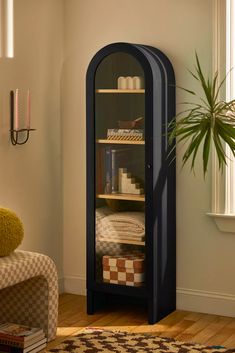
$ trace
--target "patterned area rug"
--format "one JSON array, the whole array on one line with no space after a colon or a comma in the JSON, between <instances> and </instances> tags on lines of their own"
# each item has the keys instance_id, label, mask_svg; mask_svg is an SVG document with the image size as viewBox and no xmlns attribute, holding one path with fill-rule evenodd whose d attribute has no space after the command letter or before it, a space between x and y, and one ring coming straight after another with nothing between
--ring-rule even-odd
<instances>
[{"instance_id":1,"label":"patterned area rug","mask_svg":"<svg viewBox=\"0 0 235 353\"><path fill-rule=\"evenodd\" d=\"M139 334L120 332L114 332L96 329L86 329L75 336L70 337L55 348L47 351L48 352L61 353L65 352L86 353L106 353L110 352L119 353L196 353L200 352L205 353L235 353L235 349L229 349L229 350L219 346L217 347L205 346L197 344L187 343L175 341L174 339L162 338L147 334Z\"/></svg>"}]
</instances>

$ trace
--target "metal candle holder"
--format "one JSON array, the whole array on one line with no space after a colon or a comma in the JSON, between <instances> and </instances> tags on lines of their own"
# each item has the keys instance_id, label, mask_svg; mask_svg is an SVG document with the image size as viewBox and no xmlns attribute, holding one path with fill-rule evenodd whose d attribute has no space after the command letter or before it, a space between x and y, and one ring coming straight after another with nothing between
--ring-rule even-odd
<instances>
[{"instance_id":1,"label":"metal candle holder","mask_svg":"<svg viewBox=\"0 0 235 353\"><path fill-rule=\"evenodd\" d=\"M36 129L27 128L17 129L14 128L15 114L15 109L14 91L11 91L10 94L10 137L12 145L22 145L26 143L28 141L29 137L31 131L35 131Z\"/></svg>"},{"instance_id":2,"label":"metal candle holder","mask_svg":"<svg viewBox=\"0 0 235 353\"><path fill-rule=\"evenodd\" d=\"M24 128L26 129L21 129L17 130L13 129L10 130L10 136L12 145L21 145L25 144L28 140L29 138L30 131L34 131L37 129L28 129ZM26 133L24 135L24 140L20 141L20 139L22 135L22 133Z\"/></svg>"}]
</instances>

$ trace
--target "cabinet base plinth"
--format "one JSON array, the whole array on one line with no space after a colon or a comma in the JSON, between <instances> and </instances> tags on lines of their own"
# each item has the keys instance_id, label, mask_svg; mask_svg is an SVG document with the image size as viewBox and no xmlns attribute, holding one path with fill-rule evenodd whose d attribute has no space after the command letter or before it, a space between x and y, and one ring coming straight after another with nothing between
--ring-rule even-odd
<instances>
[{"instance_id":1,"label":"cabinet base plinth","mask_svg":"<svg viewBox=\"0 0 235 353\"><path fill-rule=\"evenodd\" d=\"M87 314L90 315L96 314L95 313L100 310L103 310L110 305L110 310L113 311L113 305L119 305L122 309L127 306L127 310L130 310L128 303L132 306L132 304L136 305L140 308L145 308L146 312L146 319L148 320L148 324L152 325L156 323L175 310L175 305L174 307L173 303L171 308L165 308L159 311L156 301L142 297L134 297L130 296L113 294L96 291L91 290L87 290ZM132 308L135 310L135 307Z\"/></svg>"}]
</instances>

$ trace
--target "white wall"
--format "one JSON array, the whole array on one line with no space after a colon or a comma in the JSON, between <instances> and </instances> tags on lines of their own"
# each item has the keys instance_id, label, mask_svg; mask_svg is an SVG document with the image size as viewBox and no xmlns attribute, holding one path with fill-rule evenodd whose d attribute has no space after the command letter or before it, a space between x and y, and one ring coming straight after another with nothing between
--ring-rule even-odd
<instances>
[{"instance_id":1,"label":"white wall","mask_svg":"<svg viewBox=\"0 0 235 353\"><path fill-rule=\"evenodd\" d=\"M0 184L1 206L13 209L21 218L24 224L25 234L21 249L40 252L50 255L56 262L60 277L62 273L62 238L61 155L60 100L60 84L63 54L63 0L15 0L15 57L11 59L0 59L0 159L1 163L0 174ZM12 88L26 89L30 87L32 94L32 127L38 129L30 135L30 141L24 146L12 146L9 141L9 93Z\"/></svg>"},{"instance_id":2,"label":"white wall","mask_svg":"<svg viewBox=\"0 0 235 353\"><path fill-rule=\"evenodd\" d=\"M65 57L63 75L63 120L62 125L63 135L64 225L64 258L65 290L76 293L85 293L85 127L85 76L88 63L97 50L109 43L121 41L147 44L158 47L170 58L175 70L177 85L197 89L195 83L185 68L193 69L194 61L194 51L197 50L205 71L211 71L212 53L212 0L176 0L132 0L126 1L102 0L65 0ZM177 308L225 314L234 316L235 284L233 277L235 270L235 261L234 252L235 234L223 234L218 231L213 221L206 214L210 209L211 192L210 187L210 171L205 181L202 175L200 161L195 176L189 172L189 168L181 169L182 150L178 148L177 170ZM177 103L189 98L179 91L177 95Z\"/></svg>"}]
</instances>

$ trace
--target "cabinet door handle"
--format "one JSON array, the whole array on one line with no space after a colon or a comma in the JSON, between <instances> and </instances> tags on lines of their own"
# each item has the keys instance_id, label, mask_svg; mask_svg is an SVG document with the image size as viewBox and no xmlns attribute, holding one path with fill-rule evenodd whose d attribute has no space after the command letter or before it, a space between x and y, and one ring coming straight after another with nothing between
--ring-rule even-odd
<instances>
[{"instance_id":1,"label":"cabinet door handle","mask_svg":"<svg viewBox=\"0 0 235 353\"><path fill-rule=\"evenodd\" d=\"M151 164L147 164L147 168L150 169L152 168L152 165Z\"/></svg>"}]
</instances>

